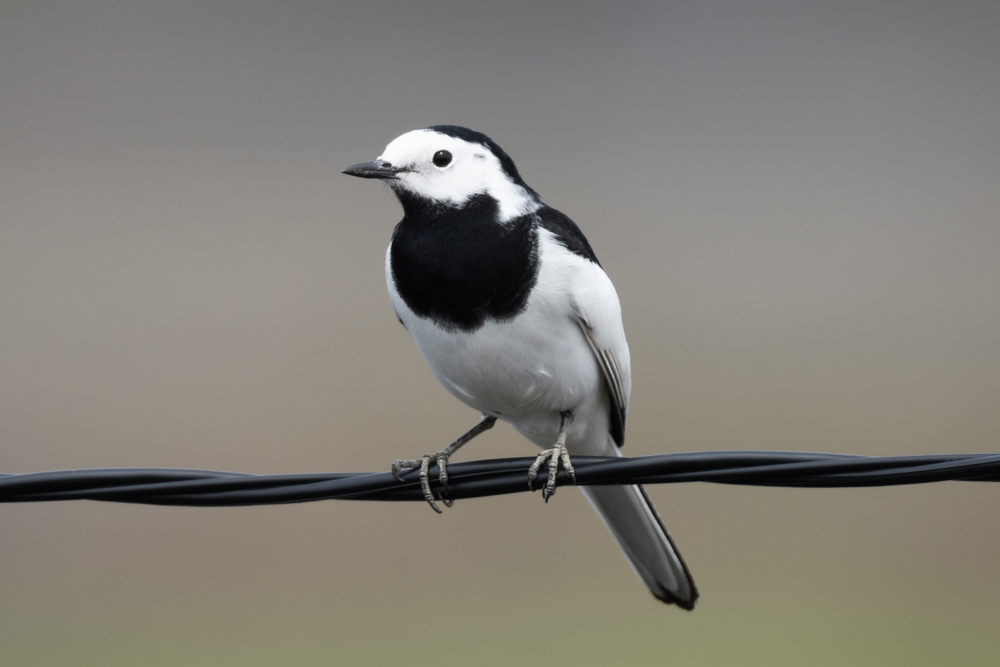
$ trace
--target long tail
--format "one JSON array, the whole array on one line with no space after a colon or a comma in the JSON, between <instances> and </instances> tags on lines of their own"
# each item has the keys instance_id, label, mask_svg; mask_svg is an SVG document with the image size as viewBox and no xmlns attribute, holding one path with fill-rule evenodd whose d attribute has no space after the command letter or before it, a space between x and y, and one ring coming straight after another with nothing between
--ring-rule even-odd
<instances>
[{"instance_id":1,"label":"long tail","mask_svg":"<svg viewBox=\"0 0 1000 667\"><path fill-rule=\"evenodd\" d=\"M673 603L686 610L692 610L699 594L688 569L673 543L656 510L641 485L627 486L599 486L581 487L582 491L610 531L635 572L656 598L666 603Z\"/></svg>"}]
</instances>

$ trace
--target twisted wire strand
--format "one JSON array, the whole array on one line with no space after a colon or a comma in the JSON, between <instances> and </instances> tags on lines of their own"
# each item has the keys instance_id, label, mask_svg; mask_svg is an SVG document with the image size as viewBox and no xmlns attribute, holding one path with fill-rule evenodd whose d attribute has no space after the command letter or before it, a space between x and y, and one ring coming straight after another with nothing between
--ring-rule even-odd
<instances>
[{"instance_id":1,"label":"twisted wire strand","mask_svg":"<svg viewBox=\"0 0 1000 667\"><path fill-rule=\"evenodd\" d=\"M89 500L158 505L215 507L277 504L332 500L424 501L417 470L405 471L402 483L389 472L323 473L263 475L220 471L158 468L105 468L0 475L0 503ZM1000 454L958 454L875 457L821 453L765 451L707 451L665 454L628 458L574 457L577 485L634 484L669 484L695 482L802 488L839 488L901 485L948 481L1000 481ZM445 490L432 473L432 490L454 500L528 491L527 471L534 458L508 458L448 464L449 482ZM574 485L567 474L560 470L557 480L560 487ZM536 488L543 488L548 473L540 473Z\"/></svg>"}]
</instances>

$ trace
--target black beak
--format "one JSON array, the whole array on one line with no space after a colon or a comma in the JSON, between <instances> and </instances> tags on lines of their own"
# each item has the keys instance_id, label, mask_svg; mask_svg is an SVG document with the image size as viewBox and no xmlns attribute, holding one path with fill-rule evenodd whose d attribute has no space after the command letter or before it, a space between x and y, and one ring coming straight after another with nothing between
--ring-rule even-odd
<instances>
[{"instance_id":1,"label":"black beak","mask_svg":"<svg viewBox=\"0 0 1000 667\"><path fill-rule=\"evenodd\" d=\"M396 178L397 174L407 170L396 167L389 163L378 160L375 161L360 163L352 165L342 170L342 173L362 178L377 179L392 179Z\"/></svg>"}]
</instances>

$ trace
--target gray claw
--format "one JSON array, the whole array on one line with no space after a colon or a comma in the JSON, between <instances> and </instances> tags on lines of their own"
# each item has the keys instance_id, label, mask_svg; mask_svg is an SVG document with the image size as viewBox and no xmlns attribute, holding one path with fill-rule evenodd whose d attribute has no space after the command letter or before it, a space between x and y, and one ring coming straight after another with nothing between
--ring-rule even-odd
<instances>
[{"instance_id":1,"label":"gray claw","mask_svg":"<svg viewBox=\"0 0 1000 667\"><path fill-rule=\"evenodd\" d=\"M570 476L573 482L576 483L575 469L572 464L567 450L564 443L558 442L551 448L543 451L537 456L535 461L529 469L528 480L529 490L535 491L534 483L543 464L548 460L548 474L546 484L543 490L543 498L545 502L555 494L559 467L560 463Z\"/></svg>"},{"instance_id":2,"label":"gray claw","mask_svg":"<svg viewBox=\"0 0 1000 667\"><path fill-rule=\"evenodd\" d=\"M429 474L429 470L431 462L436 460L443 473L445 468L441 467L442 459L426 453L421 459L413 460L407 460L397 459L393 461L391 469L394 476L398 481L404 481L401 475L401 469L411 469L415 468L419 469L419 477L424 498L435 512L441 514L442 512L435 502L435 498L430 487ZM445 501L446 506L450 506L450 501Z\"/></svg>"},{"instance_id":3,"label":"gray claw","mask_svg":"<svg viewBox=\"0 0 1000 667\"><path fill-rule=\"evenodd\" d=\"M400 481L404 481L400 473L400 468L419 468L419 476L424 498L435 512L442 513L437 504L429 483L429 469L432 463L436 464L439 470L439 479L442 486L442 495L441 502L447 507L451 507L454 502L446 498L448 480L447 463L451 455L455 453L459 448L484 431L490 429L496 421L497 417L484 414L481 422L468 431L447 447L434 454L425 454L420 460L393 460L392 471L395 478Z\"/></svg>"}]
</instances>

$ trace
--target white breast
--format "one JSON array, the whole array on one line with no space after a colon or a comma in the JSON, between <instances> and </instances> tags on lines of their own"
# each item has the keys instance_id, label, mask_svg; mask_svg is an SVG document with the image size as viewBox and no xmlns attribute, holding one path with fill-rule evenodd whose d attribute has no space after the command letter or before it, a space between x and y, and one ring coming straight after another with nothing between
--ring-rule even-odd
<instances>
[{"instance_id":1,"label":"white breast","mask_svg":"<svg viewBox=\"0 0 1000 667\"><path fill-rule=\"evenodd\" d=\"M473 333L445 331L430 320L417 317L404 303L393 283L387 250L386 278L393 307L438 381L460 400L475 409L507 421L539 446L550 446L557 437L561 412L572 411L575 416L567 442L572 453L599 453L607 450L609 409L601 371L575 317L570 288L576 281L587 280L593 270L602 271L595 264L567 250L544 229L539 230L539 274L524 311L509 322L488 322Z\"/></svg>"}]
</instances>

